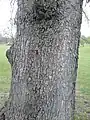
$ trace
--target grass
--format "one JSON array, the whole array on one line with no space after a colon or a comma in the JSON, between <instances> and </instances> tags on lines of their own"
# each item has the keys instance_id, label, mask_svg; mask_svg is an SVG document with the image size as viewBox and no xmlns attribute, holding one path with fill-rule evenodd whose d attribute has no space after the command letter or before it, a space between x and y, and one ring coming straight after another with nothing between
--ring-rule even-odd
<instances>
[{"instance_id":1,"label":"grass","mask_svg":"<svg viewBox=\"0 0 90 120\"><path fill-rule=\"evenodd\" d=\"M10 69L10 64L9 64L7 59L6 56L6 50L10 47L5 45L0 45L0 109L2 107L4 103L7 99L8 98L8 94L10 87L10 78L11 74Z\"/></svg>"},{"instance_id":2,"label":"grass","mask_svg":"<svg viewBox=\"0 0 90 120\"><path fill-rule=\"evenodd\" d=\"M79 89L81 93L81 94L85 95L89 95L90 97L90 45L87 45L83 47L82 46L80 47L79 60L78 76L78 81L77 79Z\"/></svg>"},{"instance_id":3,"label":"grass","mask_svg":"<svg viewBox=\"0 0 90 120\"><path fill-rule=\"evenodd\" d=\"M0 93L3 93L4 91L4 93L9 91L10 85L10 72L11 74L10 70L10 66L7 59L5 55L6 55L6 50L10 47L5 45L0 45Z\"/></svg>"},{"instance_id":4,"label":"grass","mask_svg":"<svg viewBox=\"0 0 90 120\"><path fill-rule=\"evenodd\" d=\"M76 103L76 119L74 120L90 120L90 45L85 45L84 47L82 46L80 47L79 52L79 60L78 73L77 84L77 88L79 92L78 94L77 92Z\"/></svg>"}]
</instances>

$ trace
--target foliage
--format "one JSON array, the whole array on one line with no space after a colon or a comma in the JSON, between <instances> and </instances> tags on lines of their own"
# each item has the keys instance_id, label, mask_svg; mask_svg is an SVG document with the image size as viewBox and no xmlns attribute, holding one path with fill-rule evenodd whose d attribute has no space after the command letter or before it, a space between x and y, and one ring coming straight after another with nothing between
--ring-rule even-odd
<instances>
[{"instance_id":1,"label":"foliage","mask_svg":"<svg viewBox=\"0 0 90 120\"><path fill-rule=\"evenodd\" d=\"M86 37L82 35L80 41L80 45L83 46L86 44L90 44L90 37Z\"/></svg>"}]
</instances>

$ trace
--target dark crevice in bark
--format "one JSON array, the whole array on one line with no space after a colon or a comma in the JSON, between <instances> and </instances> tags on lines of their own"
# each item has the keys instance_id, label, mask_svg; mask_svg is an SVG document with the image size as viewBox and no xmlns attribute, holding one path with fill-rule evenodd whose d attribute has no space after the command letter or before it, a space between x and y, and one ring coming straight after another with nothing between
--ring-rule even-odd
<instances>
[{"instance_id":1,"label":"dark crevice in bark","mask_svg":"<svg viewBox=\"0 0 90 120\"><path fill-rule=\"evenodd\" d=\"M7 100L4 105L0 110L0 120L5 120L5 114L7 110L7 106L8 102Z\"/></svg>"},{"instance_id":2,"label":"dark crevice in bark","mask_svg":"<svg viewBox=\"0 0 90 120\"><path fill-rule=\"evenodd\" d=\"M3 112L0 117L0 120L5 120L5 114Z\"/></svg>"}]
</instances>

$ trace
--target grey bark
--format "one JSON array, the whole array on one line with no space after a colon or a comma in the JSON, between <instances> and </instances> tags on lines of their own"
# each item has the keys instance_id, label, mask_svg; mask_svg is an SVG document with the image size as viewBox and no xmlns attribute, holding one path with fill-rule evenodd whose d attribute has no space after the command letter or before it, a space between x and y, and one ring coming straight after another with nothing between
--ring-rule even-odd
<instances>
[{"instance_id":1,"label":"grey bark","mask_svg":"<svg viewBox=\"0 0 90 120\"><path fill-rule=\"evenodd\" d=\"M77 74L78 60L78 51L80 35L80 31L82 16L82 0L42 0L34 1L18 0L17 26L17 38L12 47L9 51L10 55L7 55L11 65L12 69L12 79L10 92L9 101L7 106L7 110L5 113L5 120L69 120L74 119L75 99L75 87ZM31 1L32 5L29 5ZM13 57L8 57L11 55Z\"/></svg>"}]
</instances>

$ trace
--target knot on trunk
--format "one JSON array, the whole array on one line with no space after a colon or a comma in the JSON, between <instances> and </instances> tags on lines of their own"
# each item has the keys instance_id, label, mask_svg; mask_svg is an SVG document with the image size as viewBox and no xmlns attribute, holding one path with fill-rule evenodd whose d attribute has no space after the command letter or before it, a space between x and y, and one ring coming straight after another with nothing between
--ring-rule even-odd
<instances>
[{"instance_id":1,"label":"knot on trunk","mask_svg":"<svg viewBox=\"0 0 90 120\"><path fill-rule=\"evenodd\" d=\"M13 44L6 52L6 56L8 60L11 65L13 64L13 56L12 58L13 50Z\"/></svg>"},{"instance_id":2,"label":"knot on trunk","mask_svg":"<svg viewBox=\"0 0 90 120\"><path fill-rule=\"evenodd\" d=\"M36 21L45 20L50 20L54 18L55 18L55 19L59 17L59 6L58 1L53 0L55 1L50 0L48 1L44 0L46 1L35 1L33 5L33 17Z\"/></svg>"}]
</instances>

